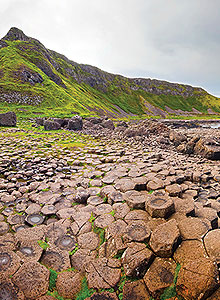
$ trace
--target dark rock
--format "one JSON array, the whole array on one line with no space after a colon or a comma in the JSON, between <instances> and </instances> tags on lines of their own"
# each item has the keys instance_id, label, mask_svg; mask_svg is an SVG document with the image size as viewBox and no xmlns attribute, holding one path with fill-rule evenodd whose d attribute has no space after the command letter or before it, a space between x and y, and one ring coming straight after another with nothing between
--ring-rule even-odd
<instances>
[{"instance_id":1,"label":"dark rock","mask_svg":"<svg viewBox=\"0 0 220 300\"><path fill-rule=\"evenodd\" d=\"M1 114L0 115L0 126L16 126L17 119L16 116L17 115L13 112L9 112Z\"/></svg>"},{"instance_id":2,"label":"dark rock","mask_svg":"<svg viewBox=\"0 0 220 300\"><path fill-rule=\"evenodd\" d=\"M105 128L109 129L114 130L115 128L114 124L112 120L106 120L100 124Z\"/></svg>"},{"instance_id":3,"label":"dark rock","mask_svg":"<svg viewBox=\"0 0 220 300\"><path fill-rule=\"evenodd\" d=\"M72 130L82 130L83 124L82 117L81 117L77 115L76 115L70 119L67 126L67 129Z\"/></svg>"},{"instance_id":4,"label":"dark rock","mask_svg":"<svg viewBox=\"0 0 220 300\"><path fill-rule=\"evenodd\" d=\"M208 159L215 160L220 160L220 144L218 143L213 139L208 139L200 138L198 142L196 144L194 148L194 152Z\"/></svg>"},{"instance_id":5,"label":"dark rock","mask_svg":"<svg viewBox=\"0 0 220 300\"><path fill-rule=\"evenodd\" d=\"M47 130L57 130L61 128L60 124L56 122L47 120L44 122L44 129Z\"/></svg>"},{"instance_id":6,"label":"dark rock","mask_svg":"<svg viewBox=\"0 0 220 300\"><path fill-rule=\"evenodd\" d=\"M59 123L61 127L64 127L68 125L69 119L54 118L53 121Z\"/></svg>"}]
</instances>

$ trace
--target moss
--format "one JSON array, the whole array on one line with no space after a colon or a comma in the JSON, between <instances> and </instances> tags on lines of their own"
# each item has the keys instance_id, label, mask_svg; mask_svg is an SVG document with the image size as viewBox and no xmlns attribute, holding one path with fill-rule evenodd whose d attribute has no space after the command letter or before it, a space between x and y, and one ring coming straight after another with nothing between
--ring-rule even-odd
<instances>
[{"instance_id":1,"label":"moss","mask_svg":"<svg viewBox=\"0 0 220 300\"><path fill-rule=\"evenodd\" d=\"M39 245L43 250L47 250L47 249L49 246L47 242L40 240L37 241Z\"/></svg>"},{"instance_id":2,"label":"moss","mask_svg":"<svg viewBox=\"0 0 220 300\"><path fill-rule=\"evenodd\" d=\"M90 289L88 288L88 284L85 276L82 280L82 282L81 287L82 287L79 293L77 294L76 299L77 300L84 300L89 297L96 292L94 289Z\"/></svg>"},{"instance_id":3,"label":"moss","mask_svg":"<svg viewBox=\"0 0 220 300\"><path fill-rule=\"evenodd\" d=\"M49 285L49 290L52 291L56 288L56 281L58 274L57 272L51 269L48 270L50 270Z\"/></svg>"}]
</instances>

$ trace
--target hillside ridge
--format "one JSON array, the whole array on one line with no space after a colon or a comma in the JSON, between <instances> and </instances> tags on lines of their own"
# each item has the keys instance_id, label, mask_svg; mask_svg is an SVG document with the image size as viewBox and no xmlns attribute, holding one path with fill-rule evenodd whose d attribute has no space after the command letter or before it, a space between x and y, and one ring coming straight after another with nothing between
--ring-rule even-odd
<instances>
[{"instance_id":1,"label":"hillside ridge","mask_svg":"<svg viewBox=\"0 0 220 300\"><path fill-rule=\"evenodd\" d=\"M112 74L90 65L77 63L69 59L65 56L47 48L38 40L27 36L18 28L12 27L9 31L0 41L0 103L6 103L24 105L35 105L57 109L75 110L82 114L88 115L91 114L101 115L106 114L111 116L132 115L161 115L189 113L196 114L203 114L216 113L220 112L220 99L209 94L203 88L177 83L171 83L167 81L147 78L128 78L122 75Z\"/></svg>"}]
</instances>

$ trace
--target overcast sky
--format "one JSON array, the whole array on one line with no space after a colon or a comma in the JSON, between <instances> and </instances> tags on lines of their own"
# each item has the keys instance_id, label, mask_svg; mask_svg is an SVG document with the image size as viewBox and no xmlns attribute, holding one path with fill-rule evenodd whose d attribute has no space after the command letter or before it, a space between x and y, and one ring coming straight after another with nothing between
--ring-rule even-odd
<instances>
[{"instance_id":1,"label":"overcast sky","mask_svg":"<svg viewBox=\"0 0 220 300\"><path fill-rule=\"evenodd\" d=\"M168 81L186 83L196 86L201 86L216 96L220 96L220 0L90 0L0 0L0 34L2 38L11 27L18 27L27 35L38 39L48 48L56 51L65 55L70 59L79 63L91 64L109 72L116 73L131 77L147 77L168 80Z\"/></svg>"}]
</instances>

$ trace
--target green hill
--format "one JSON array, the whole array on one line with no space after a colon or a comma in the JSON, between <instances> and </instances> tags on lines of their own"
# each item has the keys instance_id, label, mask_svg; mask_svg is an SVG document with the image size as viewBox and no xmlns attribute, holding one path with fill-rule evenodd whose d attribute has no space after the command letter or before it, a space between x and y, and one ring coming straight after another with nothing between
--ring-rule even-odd
<instances>
[{"instance_id":1,"label":"green hill","mask_svg":"<svg viewBox=\"0 0 220 300\"><path fill-rule=\"evenodd\" d=\"M28 37L20 30L16 28L11 28L5 37L0 40L0 111L13 110L24 117L37 115L48 116L69 116L73 112L77 112L83 116L92 115L107 115L111 117L119 117L155 115L159 115L164 116L170 114L179 115L220 113L220 99L209 94L203 89L181 84L171 83L163 81L139 78L127 78L120 75L116 75L105 72L93 66L75 63L64 56L51 50L45 48L38 40Z\"/></svg>"}]
</instances>

